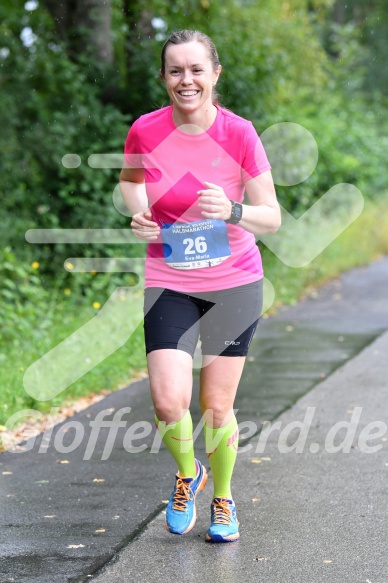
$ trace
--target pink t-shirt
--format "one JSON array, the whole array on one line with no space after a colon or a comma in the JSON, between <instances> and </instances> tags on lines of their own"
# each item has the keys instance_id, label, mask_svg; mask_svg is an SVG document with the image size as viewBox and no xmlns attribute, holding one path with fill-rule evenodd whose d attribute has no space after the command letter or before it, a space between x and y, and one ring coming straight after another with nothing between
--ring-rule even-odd
<instances>
[{"instance_id":1,"label":"pink t-shirt","mask_svg":"<svg viewBox=\"0 0 388 583\"><path fill-rule=\"evenodd\" d=\"M206 220L201 214L197 191L206 188L203 183L207 181L222 187L229 199L243 203L245 182L271 168L262 144L251 122L219 106L216 119L208 130L197 134L187 133L176 127L172 118L172 106L168 106L142 116L132 124L125 143L125 161L130 166L144 168L147 195L154 220L162 227L163 238L148 244L145 271L145 286L166 288L187 293L220 290L251 283L263 277L262 261L254 235L244 230L241 226ZM181 256L173 261L169 255L175 244ZM171 232L173 239L167 238Z\"/></svg>"}]
</instances>

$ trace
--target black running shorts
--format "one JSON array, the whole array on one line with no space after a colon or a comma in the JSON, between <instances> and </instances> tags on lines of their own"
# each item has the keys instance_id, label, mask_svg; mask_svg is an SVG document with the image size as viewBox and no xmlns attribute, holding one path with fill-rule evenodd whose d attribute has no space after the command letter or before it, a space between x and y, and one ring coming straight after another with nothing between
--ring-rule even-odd
<instances>
[{"instance_id":1,"label":"black running shorts","mask_svg":"<svg viewBox=\"0 0 388 583\"><path fill-rule=\"evenodd\" d=\"M146 288L144 306L144 324L146 353L160 349L180 349L193 356L200 336L202 355L246 356L258 323L263 301L263 280L249 284L219 291L194 293L189 294L162 288Z\"/></svg>"}]
</instances>

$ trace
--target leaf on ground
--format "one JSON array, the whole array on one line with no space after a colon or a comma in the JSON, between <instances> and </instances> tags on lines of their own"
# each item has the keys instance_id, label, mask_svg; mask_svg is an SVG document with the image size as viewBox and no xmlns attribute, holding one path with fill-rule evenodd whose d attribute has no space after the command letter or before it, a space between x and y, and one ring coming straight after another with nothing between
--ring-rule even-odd
<instances>
[{"instance_id":1,"label":"leaf on ground","mask_svg":"<svg viewBox=\"0 0 388 583\"><path fill-rule=\"evenodd\" d=\"M263 461L261 459L251 459L251 463L259 464Z\"/></svg>"},{"instance_id":2,"label":"leaf on ground","mask_svg":"<svg viewBox=\"0 0 388 583\"><path fill-rule=\"evenodd\" d=\"M332 563L332 560L323 560L322 562L326 564Z\"/></svg>"},{"instance_id":3,"label":"leaf on ground","mask_svg":"<svg viewBox=\"0 0 388 583\"><path fill-rule=\"evenodd\" d=\"M48 519L54 518L57 516L55 515L44 515L44 518L50 518Z\"/></svg>"},{"instance_id":4,"label":"leaf on ground","mask_svg":"<svg viewBox=\"0 0 388 583\"><path fill-rule=\"evenodd\" d=\"M71 544L66 547L68 548L73 548L71 549L78 548L82 548L86 546L82 544Z\"/></svg>"},{"instance_id":5,"label":"leaf on ground","mask_svg":"<svg viewBox=\"0 0 388 583\"><path fill-rule=\"evenodd\" d=\"M93 481L94 482L98 482L96 483L103 482L105 481L105 479L98 478L94 478Z\"/></svg>"},{"instance_id":6,"label":"leaf on ground","mask_svg":"<svg viewBox=\"0 0 388 583\"><path fill-rule=\"evenodd\" d=\"M2 475L11 475L14 473L11 471L4 471L3 470Z\"/></svg>"},{"instance_id":7,"label":"leaf on ground","mask_svg":"<svg viewBox=\"0 0 388 583\"><path fill-rule=\"evenodd\" d=\"M57 460L57 463L62 464L68 464L70 463L69 460Z\"/></svg>"},{"instance_id":8,"label":"leaf on ground","mask_svg":"<svg viewBox=\"0 0 388 583\"><path fill-rule=\"evenodd\" d=\"M252 498L251 500L252 502L256 502L262 500L259 498Z\"/></svg>"},{"instance_id":9,"label":"leaf on ground","mask_svg":"<svg viewBox=\"0 0 388 583\"><path fill-rule=\"evenodd\" d=\"M102 533L106 531L106 529L96 529L95 532L98 533Z\"/></svg>"},{"instance_id":10,"label":"leaf on ground","mask_svg":"<svg viewBox=\"0 0 388 583\"><path fill-rule=\"evenodd\" d=\"M169 500L162 500L162 503L168 504Z\"/></svg>"}]
</instances>

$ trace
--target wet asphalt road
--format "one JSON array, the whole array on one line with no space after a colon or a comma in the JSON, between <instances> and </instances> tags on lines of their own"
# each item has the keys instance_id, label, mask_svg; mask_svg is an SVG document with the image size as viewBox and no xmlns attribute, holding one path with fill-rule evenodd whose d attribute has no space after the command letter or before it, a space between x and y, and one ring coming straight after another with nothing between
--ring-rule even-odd
<instances>
[{"instance_id":1,"label":"wet asphalt road","mask_svg":"<svg viewBox=\"0 0 388 583\"><path fill-rule=\"evenodd\" d=\"M186 543L177 549L176 537L170 537L164 532L155 537L159 548L145 543L163 516L162 512L173 485L175 466L166 450L158 450L147 379L115 393L55 428L52 434L39 437L30 451L1 454L0 459L0 583L21 582L25 583L100 581L152 581L143 564L155 554L157 574L162 565L161 548L173 548L180 565L185 557L188 562L187 580L196 581L195 560L204 560L204 553L221 554L227 564L243 545L243 539L235 545L225 545L232 550L208 550L208 544L190 558L191 547ZM388 257L366 267L355 269L321 289L316 296L279 312L277 316L261 322L257 336L253 342L236 401L239 422L250 421L260 430L263 421L275 419L302 397L291 410L342 371L344 366L388 329ZM248 458L242 454L237 460L235 472L239 494L243 493L250 499L275 479L282 485L279 496L285 492L281 464L259 465L263 470L263 483L242 484L239 476L253 466ZM286 456L292 480L286 490L307 498L319 492L319 482L300 481L292 466L291 456ZM277 527L295 534L299 518L284 507L285 519ZM108 562L117 555L116 568L125 564L126 553L131 553L132 572L128 578ZM291 580L333 583L336 579L301 575ZM196 395L198 388L195 381L192 412L195 424L200 418ZM99 414L109 425L96 432L91 425ZM196 441L197 456L205 461L203 438L201 434ZM227 566L223 581L240 581ZM262 581L286 583L273 573ZM277 544L268 542L268 552L281 552ZM260 580L248 573L241 581ZM384 581L371 579L371 583L387 583L388 575ZM264 565L267 561L259 555L257 562ZM130 440L135 429L138 439ZM150 430L148 437L139 433ZM242 509L249 517L249 508ZM366 581L355 578L349 581Z\"/></svg>"}]
</instances>

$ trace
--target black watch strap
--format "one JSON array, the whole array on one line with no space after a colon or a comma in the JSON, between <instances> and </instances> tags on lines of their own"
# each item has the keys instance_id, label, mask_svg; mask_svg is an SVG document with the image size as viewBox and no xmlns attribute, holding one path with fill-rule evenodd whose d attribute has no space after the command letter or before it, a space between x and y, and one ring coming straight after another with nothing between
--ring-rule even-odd
<instances>
[{"instance_id":1,"label":"black watch strap","mask_svg":"<svg viewBox=\"0 0 388 583\"><path fill-rule=\"evenodd\" d=\"M225 220L226 223L234 224L238 224L242 218L242 211L243 209L242 204L239 203L234 201L231 201L232 208L231 209L231 215L229 219Z\"/></svg>"}]
</instances>

